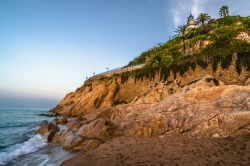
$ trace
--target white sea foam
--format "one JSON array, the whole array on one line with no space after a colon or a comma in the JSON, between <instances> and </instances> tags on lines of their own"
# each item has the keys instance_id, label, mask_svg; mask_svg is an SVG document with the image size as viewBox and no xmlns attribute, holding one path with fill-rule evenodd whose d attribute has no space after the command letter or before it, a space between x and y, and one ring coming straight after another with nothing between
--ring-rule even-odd
<instances>
[{"instance_id":1,"label":"white sea foam","mask_svg":"<svg viewBox=\"0 0 250 166\"><path fill-rule=\"evenodd\" d=\"M5 165L10 161L22 155L29 154L29 153L37 151L40 148L46 145L46 138L40 135L35 135L27 141L20 144L17 144L8 148L5 152L0 152L0 165Z\"/></svg>"},{"instance_id":2,"label":"white sea foam","mask_svg":"<svg viewBox=\"0 0 250 166\"><path fill-rule=\"evenodd\" d=\"M46 166L48 161L49 161L49 157L46 155L44 155L42 156L43 160L38 166Z\"/></svg>"}]
</instances>

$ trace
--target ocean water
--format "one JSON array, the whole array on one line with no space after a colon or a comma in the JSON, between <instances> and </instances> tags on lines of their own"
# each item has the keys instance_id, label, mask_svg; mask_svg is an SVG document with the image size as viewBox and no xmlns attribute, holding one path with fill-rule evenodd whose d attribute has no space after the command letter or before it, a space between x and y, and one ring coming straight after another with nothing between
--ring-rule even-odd
<instances>
[{"instance_id":1,"label":"ocean water","mask_svg":"<svg viewBox=\"0 0 250 166\"><path fill-rule=\"evenodd\" d=\"M49 112L48 110L38 109L0 109L0 165L25 166L38 166L49 165L51 166L58 165L64 160L71 157L71 153L64 150L60 147L47 143L45 137L36 134L36 130L38 129L40 123L45 120L50 121L53 119L49 117L40 116L40 114Z\"/></svg>"}]
</instances>

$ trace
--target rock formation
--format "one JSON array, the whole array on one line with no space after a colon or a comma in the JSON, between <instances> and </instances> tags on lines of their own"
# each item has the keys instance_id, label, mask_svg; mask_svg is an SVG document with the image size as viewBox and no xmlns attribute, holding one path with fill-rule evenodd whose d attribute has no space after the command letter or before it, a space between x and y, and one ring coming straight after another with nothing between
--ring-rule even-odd
<instances>
[{"instance_id":1,"label":"rock formation","mask_svg":"<svg viewBox=\"0 0 250 166\"><path fill-rule=\"evenodd\" d=\"M146 83L134 92L140 95L133 95L129 96L129 89L127 98L135 97L125 104L114 104L118 97L122 98L121 88L132 85L121 85L117 79L104 79L96 80L91 83L86 83L83 88L78 89L75 93L68 94L53 111L59 113L65 117L69 116L67 120L63 120L66 124L66 128L59 131L53 128L52 133L48 141L62 146L66 149L77 151L81 150L88 151L92 150L102 143L118 136L139 137L146 137L162 135L184 135L188 137L204 138L211 137L222 138L233 137L250 133L250 86L238 85L226 85L221 81L210 75L205 75L204 77L198 78L190 82L183 85L179 81L155 82L147 85ZM39 133L44 134L51 133L51 127L47 124L43 124L39 130ZM78 118L69 118L69 117L78 116ZM248 85L247 81L243 84Z\"/></svg>"},{"instance_id":2,"label":"rock formation","mask_svg":"<svg viewBox=\"0 0 250 166\"><path fill-rule=\"evenodd\" d=\"M203 69L198 66L194 69L190 69L182 76L178 74L175 78L173 74L165 81L160 80L160 75L157 73L153 79L145 78L142 80L138 80L137 79L135 83L135 78L131 77L123 84L119 75L114 75L110 77L99 77L91 79L86 81L82 87L78 88L75 92L67 94L65 98L59 103L57 107L51 110L51 113L68 117L88 117L94 115L102 108L114 107L114 106L131 103L146 103L159 102L169 96L175 93L183 90L195 85L196 82L203 78L205 79L208 76L212 78L208 86L215 84L222 85L220 84L231 85L244 85L245 82L248 83L246 80L250 77L250 73L245 69L242 70L240 74L238 74L235 68L235 62L233 62L229 68L223 70L219 65L215 73L210 65L205 69Z\"/></svg>"}]
</instances>

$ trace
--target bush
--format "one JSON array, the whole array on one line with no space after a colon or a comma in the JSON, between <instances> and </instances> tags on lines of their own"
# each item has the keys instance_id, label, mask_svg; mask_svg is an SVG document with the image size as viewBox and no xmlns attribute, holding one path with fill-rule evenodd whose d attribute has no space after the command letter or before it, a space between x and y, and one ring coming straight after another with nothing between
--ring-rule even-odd
<instances>
[{"instance_id":1,"label":"bush","mask_svg":"<svg viewBox=\"0 0 250 166\"><path fill-rule=\"evenodd\" d=\"M166 80L172 72L176 78L177 74L183 75L190 69L195 70L196 66L197 65L204 69L208 68L208 64L211 64L214 72L215 72L220 64L223 69L227 69L230 65L232 60L232 53L237 52L240 57L236 64L236 69L239 74L242 67L246 68L250 71L250 45L244 41L236 40L235 37L241 32L250 32L250 17L228 16L227 17L221 18L217 20L212 20L207 24L199 27L193 30L189 31L185 38L187 39L185 42L187 46L201 40L206 40L212 42L207 47L193 53L193 55L183 55L183 47L182 38L176 37L162 45L159 45L143 53L138 57L129 63L129 65L133 65L137 64L144 63L147 57L151 57L152 65L132 72L121 74L122 82L126 82L126 81L131 75L135 80L143 80L143 77L146 77L150 79L154 79L155 73L159 72L161 80ZM242 22L242 25L237 25L238 20Z\"/></svg>"}]
</instances>

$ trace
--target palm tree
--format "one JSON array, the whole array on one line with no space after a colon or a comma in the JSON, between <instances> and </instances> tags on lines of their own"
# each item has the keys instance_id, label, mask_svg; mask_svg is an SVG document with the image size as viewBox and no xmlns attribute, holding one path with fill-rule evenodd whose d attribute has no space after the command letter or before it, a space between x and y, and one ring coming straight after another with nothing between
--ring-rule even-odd
<instances>
[{"instance_id":1,"label":"palm tree","mask_svg":"<svg viewBox=\"0 0 250 166\"><path fill-rule=\"evenodd\" d=\"M206 13L201 13L198 17L196 21L198 25L199 24L200 24L204 25L205 23L205 22L209 21L211 17Z\"/></svg>"},{"instance_id":2,"label":"palm tree","mask_svg":"<svg viewBox=\"0 0 250 166\"><path fill-rule=\"evenodd\" d=\"M229 7L227 5L223 5L220 9L219 13L221 17L224 17L229 15Z\"/></svg>"},{"instance_id":3,"label":"palm tree","mask_svg":"<svg viewBox=\"0 0 250 166\"><path fill-rule=\"evenodd\" d=\"M185 54L186 47L185 43L187 30L187 25L182 25L178 26L178 28L173 32L177 33L176 37L177 36L181 37L183 42L183 46L184 54Z\"/></svg>"}]
</instances>

